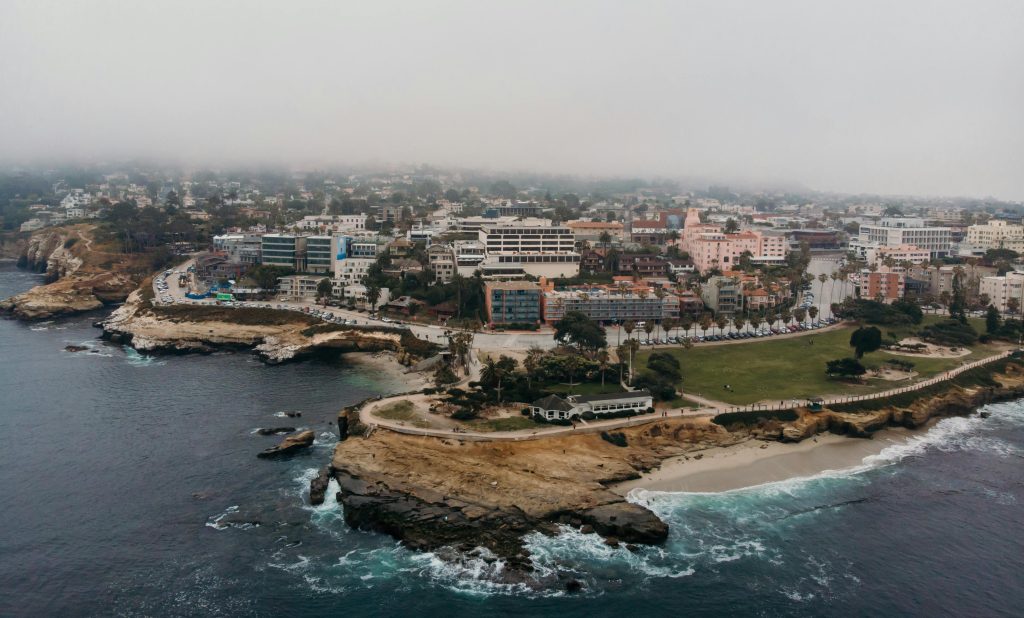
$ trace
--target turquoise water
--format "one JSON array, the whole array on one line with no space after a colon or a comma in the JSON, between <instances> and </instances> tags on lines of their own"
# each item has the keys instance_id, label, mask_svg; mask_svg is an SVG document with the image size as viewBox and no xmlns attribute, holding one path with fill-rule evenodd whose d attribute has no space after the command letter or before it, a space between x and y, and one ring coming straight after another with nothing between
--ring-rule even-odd
<instances>
[{"instance_id":1,"label":"turquoise water","mask_svg":"<svg viewBox=\"0 0 1024 618\"><path fill-rule=\"evenodd\" d=\"M529 540L537 572L525 581L508 584L501 563L477 557L454 561L406 550L382 535L348 529L331 490L327 504L311 508L304 501L308 480L328 459L334 440L335 411L370 394L402 388L345 363L320 361L267 367L245 354L152 357L99 341L90 316L30 325L0 320L0 427L6 442L0 453L0 523L0 615L410 615L729 615L1019 616L1024 562L1024 406L1016 402L991 406L992 418L950 418L904 445L892 446L853 469L717 494L634 492L630 498L650 507L672 525L667 545L631 553L570 530L555 538L533 535ZM253 434L256 427L292 424L316 430L318 442L311 452L283 461L258 461L254 454L276 440ZM0 296L32 286L37 277L0 265ZM585 582L581 595L563 592L568 577ZM64 345L88 345L90 352L68 353ZM302 419L282 418L283 410L302 410Z\"/></svg>"}]
</instances>

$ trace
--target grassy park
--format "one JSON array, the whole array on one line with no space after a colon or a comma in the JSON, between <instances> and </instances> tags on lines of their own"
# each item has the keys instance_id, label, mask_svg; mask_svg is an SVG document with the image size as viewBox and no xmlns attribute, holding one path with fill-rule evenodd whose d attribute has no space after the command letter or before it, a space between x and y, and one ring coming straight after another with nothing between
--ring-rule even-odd
<instances>
[{"instance_id":1,"label":"grassy park","mask_svg":"<svg viewBox=\"0 0 1024 618\"><path fill-rule=\"evenodd\" d=\"M854 326L829 331L808 333L798 337L755 340L728 345L697 346L689 350L678 348L662 348L678 358L682 367L684 392L736 404L746 404L764 400L780 400L830 395L861 394L885 390L899 386L900 382L872 379L863 385L829 378L825 372L826 361L854 355L848 341ZM868 369L880 366L888 359L898 358L912 362L918 375L915 379L923 379L970 361L997 353L998 347L975 343L969 355L955 358L929 358L894 354L878 351L865 355L862 361ZM902 329L882 328L883 334L894 331L898 338L910 336L921 327L939 319L928 315L923 325ZM646 350L636 355L637 372L644 371L650 351ZM983 331L983 324L973 323L976 329ZM727 383L731 390L723 388Z\"/></svg>"}]
</instances>

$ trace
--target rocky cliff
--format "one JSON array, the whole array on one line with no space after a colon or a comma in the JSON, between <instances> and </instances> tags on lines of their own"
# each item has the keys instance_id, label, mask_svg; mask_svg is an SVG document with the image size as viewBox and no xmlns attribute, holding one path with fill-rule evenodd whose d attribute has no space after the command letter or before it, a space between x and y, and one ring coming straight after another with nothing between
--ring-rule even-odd
<instances>
[{"instance_id":1,"label":"rocky cliff","mask_svg":"<svg viewBox=\"0 0 1024 618\"><path fill-rule=\"evenodd\" d=\"M452 549L453 557L481 546L507 563L510 574L532 569L522 536L530 532L557 533L559 523L602 535L608 544L657 544L666 540L669 528L648 509L629 502L606 486L638 476L667 457L715 445L725 445L746 440L704 420L673 419L622 430L626 446L616 446L593 433L518 442L472 441L405 435L381 429L367 437L353 436L338 443L328 472L339 484L338 498L349 526L390 534L412 548L427 550ZM338 421L345 434L364 430L352 412L345 412ZM322 493L322 478L314 489Z\"/></svg>"},{"instance_id":2,"label":"rocky cliff","mask_svg":"<svg viewBox=\"0 0 1024 618\"><path fill-rule=\"evenodd\" d=\"M297 312L277 310L207 306L152 306L144 293L150 284L148 280L101 324L105 338L130 345L139 351L181 353L195 352L206 353L218 348L250 348L267 363L279 363L322 352L373 352L385 350L395 352L402 363L413 360L402 344L402 338L397 329L327 328L314 318Z\"/></svg>"},{"instance_id":3,"label":"rocky cliff","mask_svg":"<svg viewBox=\"0 0 1024 618\"><path fill-rule=\"evenodd\" d=\"M137 276L133 274L135 259L108 253L93 248L93 226L79 225L65 228L61 227L43 229L16 243L21 249L18 259L19 266L46 274L46 283L0 302L0 311L21 319L43 319L98 309L106 304L121 302L138 285Z\"/></svg>"}]
</instances>

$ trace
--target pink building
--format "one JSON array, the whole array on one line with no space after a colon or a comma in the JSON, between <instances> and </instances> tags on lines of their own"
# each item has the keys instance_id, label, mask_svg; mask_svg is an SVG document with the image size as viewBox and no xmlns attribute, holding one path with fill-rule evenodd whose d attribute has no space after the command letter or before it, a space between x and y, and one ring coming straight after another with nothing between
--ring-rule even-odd
<instances>
[{"instance_id":1,"label":"pink building","mask_svg":"<svg viewBox=\"0 0 1024 618\"><path fill-rule=\"evenodd\" d=\"M755 262L777 262L785 259L788 244L783 236L765 234L759 231L743 231L734 234L714 233L701 233L688 240L689 253L697 270L703 272L713 269L728 270L738 263L741 255L748 251Z\"/></svg>"}]
</instances>

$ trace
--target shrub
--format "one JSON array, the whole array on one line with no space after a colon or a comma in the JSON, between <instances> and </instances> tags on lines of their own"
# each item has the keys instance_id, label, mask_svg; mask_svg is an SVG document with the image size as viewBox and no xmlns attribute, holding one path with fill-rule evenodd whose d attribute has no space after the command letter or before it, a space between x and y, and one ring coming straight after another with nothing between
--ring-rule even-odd
<instances>
[{"instance_id":1,"label":"shrub","mask_svg":"<svg viewBox=\"0 0 1024 618\"><path fill-rule=\"evenodd\" d=\"M644 373L637 377L634 384L640 388L644 388L651 392L652 396L659 401L669 401L675 398L677 393L674 384L662 376L649 373Z\"/></svg>"},{"instance_id":2,"label":"shrub","mask_svg":"<svg viewBox=\"0 0 1024 618\"><path fill-rule=\"evenodd\" d=\"M524 416L530 416L531 414L531 408L527 407L525 407L521 409L521 414Z\"/></svg>"},{"instance_id":3,"label":"shrub","mask_svg":"<svg viewBox=\"0 0 1024 618\"><path fill-rule=\"evenodd\" d=\"M462 421L466 421L476 419L478 416L478 411L470 408L461 408L452 413L451 418Z\"/></svg>"},{"instance_id":4,"label":"shrub","mask_svg":"<svg viewBox=\"0 0 1024 618\"><path fill-rule=\"evenodd\" d=\"M862 375L866 373L866 369L856 358L842 358L826 362L826 373L830 376L853 377Z\"/></svg>"},{"instance_id":5,"label":"shrub","mask_svg":"<svg viewBox=\"0 0 1024 618\"><path fill-rule=\"evenodd\" d=\"M606 431L602 431L600 435L603 440L612 444L618 447L627 447L628 445L626 437L622 432L618 432L610 433Z\"/></svg>"},{"instance_id":6,"label":"shrub","mask_svg":"<svg viewBox=\"0 0 1024 618\"><path fill-rule=\"evenodd\" d=\"M715 424L722 426L728 426L734 424L738 424L746 426L755 425L768 420L791 421L798 419L795 410L779 410L777 411L760 411L738 412L723 413L715 416L712 420Z\"/></svg>"},{"instance_id":7,"label":"shrub","mask_svg":"<svg viewBox=\"0 0 1024 618\"><path fill-rule=\"evenodd\" d=\"M588 421L596 419L596 415L593 411L588 410L582 413L582 419Z\"/></svg>"},{"instance_id":8,"label":"shrub","mask_svg":"<svg viewBox=\"0 0 1024 618\"><path fill-rule=\"evenodd\" d=\"M78 239L77 237L71 237L67 239L66 239L62 246L66 249L69 249L77 243Z\"/></svg>"},{"instance_id":9,"label":"shrub","mask_svg":"<svg viewBox=\"0 0 1024 618\"><path fill-rule=\"evenodd\" d=\"M921 331L922 338L932 343L945 346L970 346L978 340L978 332L969 324L965 324L955 320L947 320L926 327Z\"/></svg>"}]
</instances>

